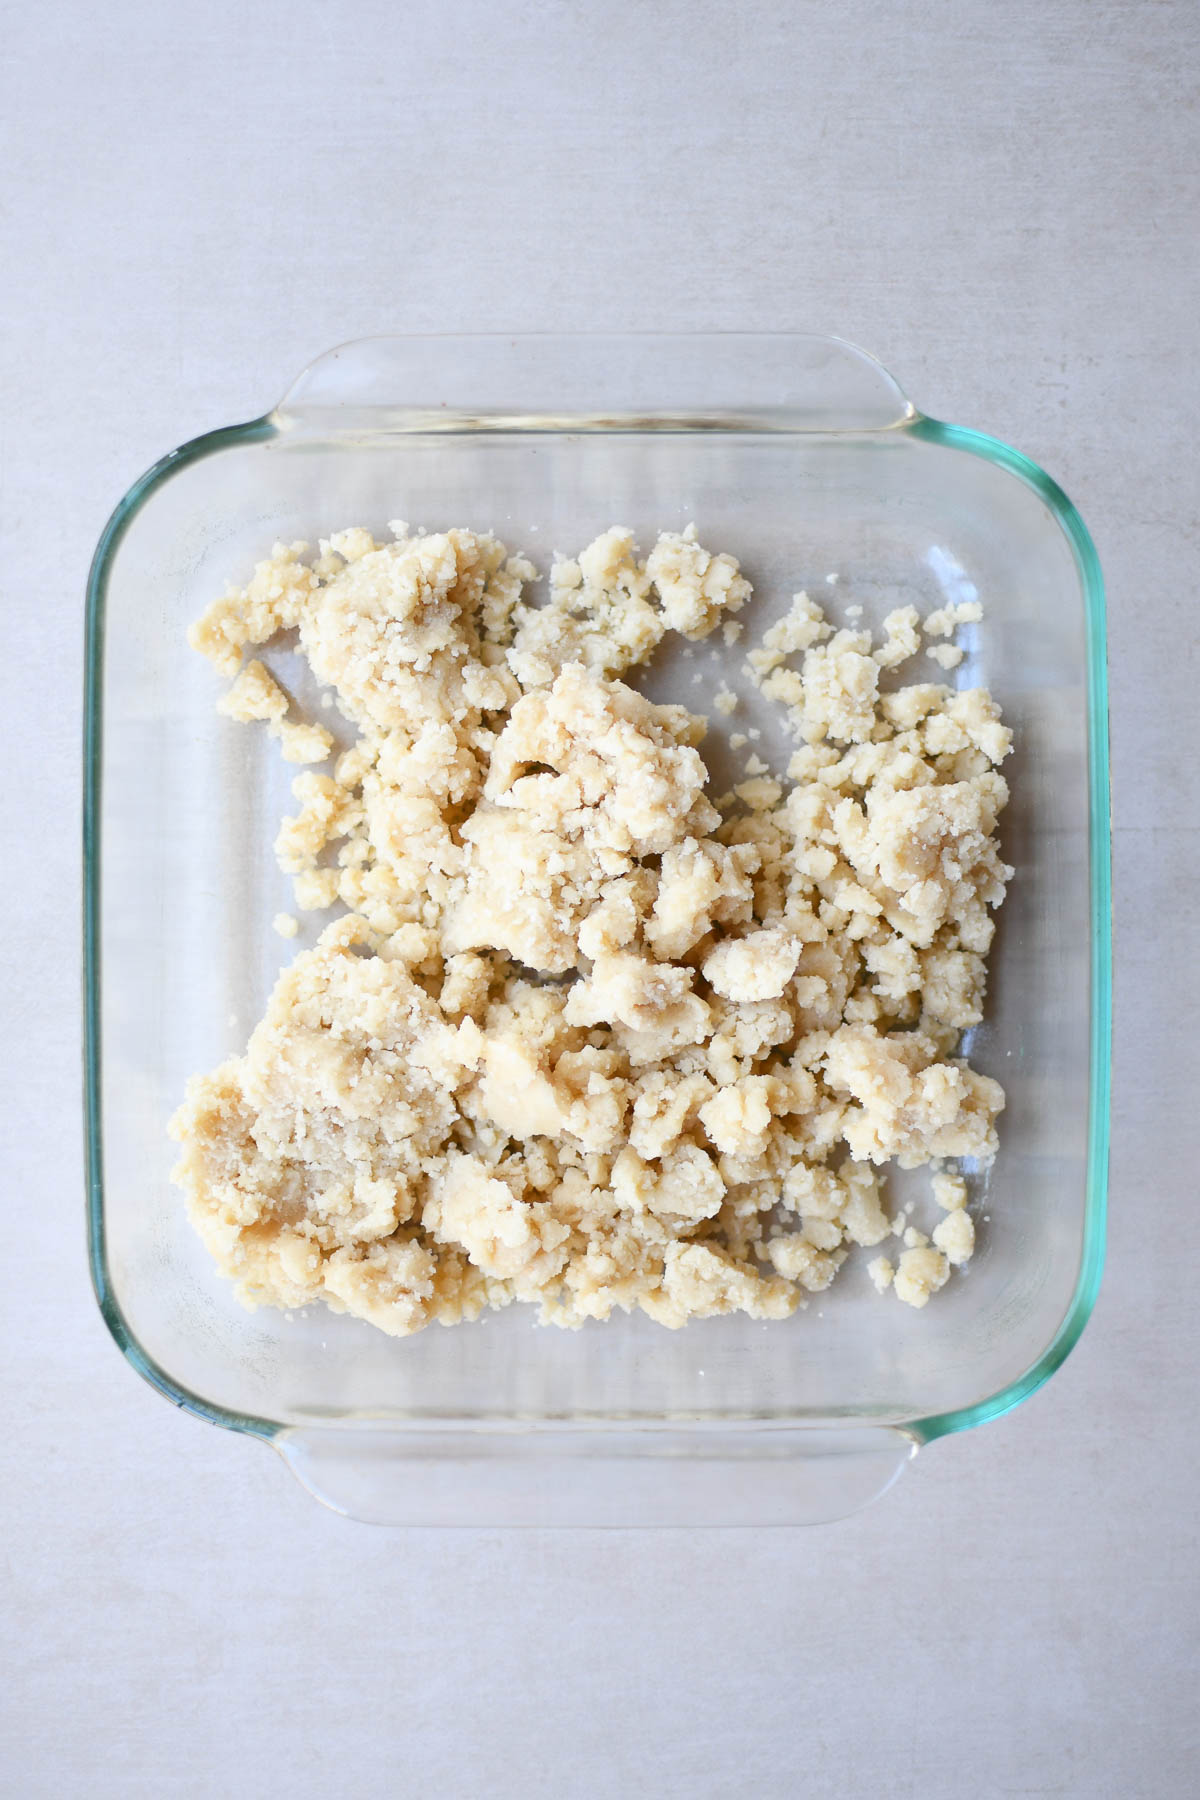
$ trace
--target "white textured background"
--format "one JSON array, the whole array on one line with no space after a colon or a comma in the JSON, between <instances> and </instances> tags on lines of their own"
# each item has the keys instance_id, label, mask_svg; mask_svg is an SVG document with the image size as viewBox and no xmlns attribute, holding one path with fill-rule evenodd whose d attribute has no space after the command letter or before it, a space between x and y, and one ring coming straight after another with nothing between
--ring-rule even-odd
<instances>
[{"instance_id":1,"label":"white textured background","mask_svg":"<svg viewBox=\"0 0 1200 1800\"><path fill-rule=\"evenodd\" d=\"M1200 423L1200 8L1191 0L847 0L813 3L220 0L28 5L3 6L0 207L3 781L3 1424L0 1477L0 1790L19 1799L240 1800L242 1796L754 1797L1040 1795L1170 1800L1196 1792L1198 1230L1200 915L1196 432ZM923 409L1011 440L1060 478L1094 531L1110 586L1118 955L1112 1227L1105 1289L1083 1342L1046 1390L1001 1423L932 1448L886 1500L853 1521L807 1533L409 1534L357 1527L318 1510L265 1450L177 1415L124 1367L92 1306L84 1264L77 1032L78 753L83 583L92 545L118 494L159 453L201 430L261 411L313 353L380 329L522 327L832 328L876 351Z\"/></svg>"}]
</instances>

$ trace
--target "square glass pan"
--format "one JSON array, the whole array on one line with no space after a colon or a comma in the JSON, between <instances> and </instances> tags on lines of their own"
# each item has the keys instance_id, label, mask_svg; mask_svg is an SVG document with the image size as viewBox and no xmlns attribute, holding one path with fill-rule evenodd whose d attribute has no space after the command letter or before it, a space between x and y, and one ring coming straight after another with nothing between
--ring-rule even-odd
<instances>
[{"instance_id":1,"label":"square glass pan","mask_svg":"<svg viewBox=\"0 0 1200 1800\"><path fill-rule=\"evenodd\" d=\"M995 441L921 417L873 358L834 338L738 336L383 338L345 346L314 363L269 416L195 440L151 469L118 506L97 550L89 589L85 825L89 1200L93 1275L104 1317L131 1363L179 1405L272 1442L319 1496L363 1518L434 1522L741 1522L814 1519L848 1511L887 1484L918 1444L1007 1410L1054 1371L1084 1327L1100 1276L1106 1172L1109 1005L1108 817L1103 597L1096 557L1078 514L1043 471ZM571 1333L536 1328L526 1307L398 1342L346 1317L244 1312L197 1242L168 1174L174 1152L164 1130L189 1075L242 1048L281 966L297 952L270 929L290 895L270 848L294 776L265 734L218 717L213 672L185 644L186 626L229 580L242 580L271 544L400 518L429 529L461 524L492 531L545 566L615 522L633 527L643 545L694 520L705 544L735 552L756 588L742 645L705 645L652 669L648 691L703 709L722 680L743 696L735 721L716 720L707 749L720 788L734 771L727 732L757 725L768 761L786 754L777 721L745 682L741 656L801 587L874 623L893 605L980 596L986 618L963 633L968 655L950 680L991 686L1016 734L1001 841L1017 871L993 950L988 1012L969 1054L1008 1091L998 1161L971 1181L981 1246L971 1264L920 1315L871 1290L861 1253L829 1292L782 1324L720 1319L671 1333L638 1316ZM293 658L275 665L309 699Z\"/></svg>"}]
</instances>

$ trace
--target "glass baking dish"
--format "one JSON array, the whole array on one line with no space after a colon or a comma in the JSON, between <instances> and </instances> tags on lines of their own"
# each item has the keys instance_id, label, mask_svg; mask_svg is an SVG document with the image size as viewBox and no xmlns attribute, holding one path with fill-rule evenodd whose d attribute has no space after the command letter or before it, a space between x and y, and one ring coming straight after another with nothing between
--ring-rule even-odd
<instances>
[{"instance_id":1,"label":"glass baking dish","mask_svg":"<svg viewBox=\"0 0 1200 1800\"><path fill-rule=\"evenodd\" d=\"M161 1393L204 1418L271 1442L318 1497L360 1519L417 1523L689 1524L806 1522L843 1515L882 1490L921 1444L1003 1413L1042 1384L1072 1348L1092 1310L1102 1264L1108 1128L1109 845L1103 592L1095 551L1076 511L1042 470L999 442L922 417L873 358L835 338L734 334L699 336L385 338L347 345L315 361L270 415L196 439L152 467L118 505L97 548L88 594L85 774L87 1118L91 1263L100 1307L125 1356ZM489 529L542 564L619 522L642 541L695 520L704 543L736 553L756 587L746 635L753 640L801 586L874 622L893 605L980 596L986 610L953 681L991 686L1016 734L1002 849L1017 871L993 950L987 1020L972 1034L971 1059L1007 1088L998 1160L971 1180L981 1247L968 1268L919 1315L872 1290L860 1256L829 1291L782 1324L723 1318L671 1333L639 1315L569 1333L537 1328L521 1306L466 1327L395 1341L345 1316L244 1311L209 1262L167 1177L175 1152L164 1130L189 1075L242 1048L282 964L295 954L269 927L290 894L269 849L294 775L264 734L218 717L213 672L185 644L186 624L273 543L394 520ZM769 756L783 745L740 670L744 646L657 669L650 691L702 708L722 679L734 684ZM707 751L720 787L727 749Z\"/></svg>"}]
</instances>

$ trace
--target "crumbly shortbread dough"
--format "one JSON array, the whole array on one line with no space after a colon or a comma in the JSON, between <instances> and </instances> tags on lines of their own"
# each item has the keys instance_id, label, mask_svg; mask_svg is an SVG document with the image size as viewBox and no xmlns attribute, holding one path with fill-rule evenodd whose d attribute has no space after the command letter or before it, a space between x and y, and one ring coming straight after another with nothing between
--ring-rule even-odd
<instances>
[{"instance_id":1,"label":"crumbly shortbread dough","mask_svg":"<svg viewBox=\"0 0 1200 1800\"><path fill-rule=\"evenodd\" d=\"M890 614L878 646L863 628L835 630L805 594L749 655L750 676L783 707L798 745L783 783L759 760L718 807L699 748L708 722L680 706L654 705L620 679L674 630L693 640L730 627L751 590L735 559L669 532L640 560L630 532L616 527L552 569L543 605L526 595L537 571L495 539L463 529L415 536L397 523L390 543L353 528L319 544L282 546L197 622L190 639L233 683L220 706L234 718L265 721L292 761L329 763L334 742L325 728L289 718L289 698L248 650L288 629L358 735L327 769L301 774L275 849L302 911L348 907L282 975L244 1054L192 1082L171 1128L182 1149L176 1171L203 1239L246 1301L294 1308L318 1299L398 1335L527 1300L545 1321L570 1326L636 1307L667 1326L731 1311L778 1319L835 1280L852 1249L904 1234L907 1249L869 1265L874 1285L921 1307L974 1249L965 1186L944 1159L992 1157L1003 1091L954 1054L961 1031L982 1017L986 956L1008 876L994 839L1010 736L987 692L925 683L887 690L879 678L921 649L915 609ZM929 1240L887 1213L877 1171L937 1162L934 1193L945 1214ZM946 609L924 627L943 639L979 609Z\"/></svg>"}]
</instances>

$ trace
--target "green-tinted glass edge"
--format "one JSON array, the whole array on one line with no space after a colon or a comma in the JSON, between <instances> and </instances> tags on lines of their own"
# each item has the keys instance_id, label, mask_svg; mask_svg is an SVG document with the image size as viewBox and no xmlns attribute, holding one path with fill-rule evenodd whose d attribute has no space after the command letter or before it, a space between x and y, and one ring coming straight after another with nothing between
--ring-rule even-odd
<instances>
[{"instance_id":1,"label":"green-tinted glass edge","mask_svg":"<svg viewBox=\"0 0 1200 1800\"><path fill-rule=\"evenodd\" d=\"M919 415L900 429L921 440L978 456L1007 470L1039 493L1067 536L1079 569L1084 593L1088 691L1091 938L1091 1029L1087 1188L1083 1250L1073 1300L1054 1339L1031 1367L997 1394L967 1407L897 1424L923 1443L1000 1417L1038 1389L1059 1367L1076 1344L1094 1308L1104 1265L1110 1111L1111 1003L1111 852L1107 677L1104 584L1097 552L1083 520L1065 493L1039 465L995 438ZM107 586L113 558L133 518L154 491L188 465L226 449L261 442L279 434L268 416L244 424L218 429L188 442L153 465L124 495L105 526L91 564L86 593L85 636L83 848L83 979L86 1169L90 1274L99 1309L118 1348L140 1375L172 1403L214 1424L269 1440L284 1428L281 1422L220 1408L177 1382L143 1350L126 1321L108 1280L103 1205L103 1153L100 1121L99 810L102 739L102 666Z\"/></svg>"},{"instance_id":2,"label":"green-tinted glass edge","mask_svg":"<svg viewBox=\"0 0 1200 1800\"><path fill-rule=\"evenodd\" d=\"M175 1405L222 1427L270 1439L280 1428L276 1422L219 1408L174 1380L141 1346L122 1313L108 1277L103 1199L103 1151L100 1112L101 1074L99 923L100 889L100 798L103 714L102 677L107 589L113 560L127 529L150 495L185 467L228 448L255 443L278 434L269 417L203 434L160 459L127 491L106 523L92 560L87 583L85 616L83 774L83 968L85 1151L90 1276L100 1311L116 1344L132 1367L153 1387Z\"/></svg>"},{"instance_id":3,"label":"green-tinted glass edge","mask_svg":"<svg viewBox=\"0 0 1200 1800\"><path fill-rule=\"evenodd\" d=\"M1004 469L1037 492L1067 537L1080 574L1084 600L1087 683L1091 990L1089 1110L1084 1236L1078 1277L1070 1306L1051 1343L1031 1367L995 1395L970 1406L911 1421L907 1428L923 1443L987 1422L1013 1409L1046 1382L1071 1352L1088 1322L1098 1294L1105 1257L1110 1120L1111 1062L1111 830L1105 592L1099 557L1083 519L1063 490L1039 465L1001 441L974 431L921 416L904 428L908 434L929 443L977 456Z\"/></svg>"}]
</instances>

